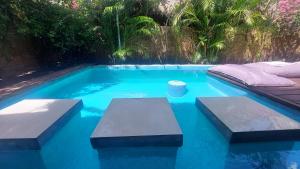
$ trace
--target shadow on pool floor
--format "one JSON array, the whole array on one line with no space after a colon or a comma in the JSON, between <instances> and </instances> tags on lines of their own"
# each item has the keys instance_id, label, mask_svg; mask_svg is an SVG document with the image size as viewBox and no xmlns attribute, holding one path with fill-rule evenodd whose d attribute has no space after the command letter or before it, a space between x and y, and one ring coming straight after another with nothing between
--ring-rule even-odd
<instances>
[{"instance_id":1,"label":"shadow on pool floor","mask_svg":"<svg viewBox=\"0 0 300 169\"><path fill-rule=\"evenodd\" d=\"M175 168L177 152L178 147L134 147L136 148L130 147L121 147L123 148L117 147L119 148L106 148L98 149L98 155L100 162L100 168L103 169L144 169L173 169Z\"/></svg>"}]
</instances>

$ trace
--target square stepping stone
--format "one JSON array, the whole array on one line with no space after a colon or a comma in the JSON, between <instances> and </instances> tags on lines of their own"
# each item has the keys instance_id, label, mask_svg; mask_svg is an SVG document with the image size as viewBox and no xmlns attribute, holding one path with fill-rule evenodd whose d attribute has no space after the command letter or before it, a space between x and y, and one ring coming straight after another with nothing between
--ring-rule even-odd
<instances>
[{"instance_id":1,"label":"square stepping stone","mask_svg":"<svg viewBox=\"0 0 300 169\"><path fill-rule=\"evenodd\" d=\"M197 106L203 110L202 112L206 114L207 116L228 139L231 143L246 142L264 141L287 140L300 139L300 123L292 119L261 104L246 97L198 97L196 101Z\"/></svg>"},{"instance_id":2,"label":"square stepping stone","mask_svg":"<svg viewBox=\"0 0 300 169\"><path fill-rule=\"evenodd\" d=\"M63 125L70 116L72 111L82 106L82 100L50 99L34 99L32 100L24 100L10 106L1 110L0 111L0 150L23 149L40 149L43 144Z\"/></svg>"},{"instance_id":3,"label":"square stepping stone","mask_svg":"<svg viewBox=\"0 0 300 169\"><path fill-rule=\"evenodd\" d=\"M166 98L122 98L120 99L113 99L110 104L91 137L91 143L94 148L104 147L133 146L182 146L182 132L179 126L172 110Z\"/></svg>"}]
</instances>

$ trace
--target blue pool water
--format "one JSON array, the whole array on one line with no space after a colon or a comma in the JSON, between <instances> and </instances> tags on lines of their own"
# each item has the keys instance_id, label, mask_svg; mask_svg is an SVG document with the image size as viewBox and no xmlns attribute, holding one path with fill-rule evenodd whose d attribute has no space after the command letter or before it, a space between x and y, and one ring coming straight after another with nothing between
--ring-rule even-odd
<instances>
[{"instance_id":1,"label":"blue pool water","mask_svg":"<svg viewBox=\"0 0 300 169\"><path fill-rule=\"evenodd\" d=\"M133 66L123 67L90 67L76 72L59 79L40 86L0 103L0 109L25 98L79 98L83 100L84 105L43 147L40 151L28 151L0 152L0 169L119 169L123 168L132 169L170 169L227 169L258 168L269 169L286 168L295 169L300 168L300 142L280 142L258 143L229 145L226 140L206 117L195 105L195 97L202 96L247 96L300 122L299 112L286 107L217 79L206 74L207 67L172 66L168 67L137 67ZM143 97L167 97L178 121L183 131L183 146L176 150L169 148L159 148L149 147L133 149L133 148L108 149L96 151L91 146L89 138L112 98L123 98L126 97L136 98ZM178 98L168 96L166 83L170 80L180 80L186 82L188 91L185 96Z\"/></svg>"}]
</instances>

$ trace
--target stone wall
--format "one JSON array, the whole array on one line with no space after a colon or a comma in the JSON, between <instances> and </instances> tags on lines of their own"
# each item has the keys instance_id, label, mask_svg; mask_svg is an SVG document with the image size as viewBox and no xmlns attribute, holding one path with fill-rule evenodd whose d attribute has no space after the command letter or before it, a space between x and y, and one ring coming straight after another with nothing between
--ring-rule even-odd
<instances>
[{"instance_id":1,"label":"stone wall","mask_svg":"<svg viewBox=\"0 0 300 169\"><path fill-rule=\"evenodd\" d=\"M271 33L253 32L245 34L239 34L231 41L226 42L226 48L220 52L220 63L244 63L262 61L281 60L293 62L294 61L300 61L300 32L292 33L284 33L275 35ZM196 50L194 40L196 37L191 30L185 30L182 37L177 38L176 39L171 30L170 27L164 26L166 27L161 27L162 33L155 41L154 44L147 44L151 49L151 55L159 58L164 63L188 63L192 62L192 58L193 54Z\"/></svg>"},{"instance_id":2,"label":"stone wall","mask_svg":"<svg viewBox=\"0 0 300 169\"><path fill-rule=\"evenodd\" d=\"M226 49L222 51L221 56L221 61L224 63L242 63L260 61L280 60L291 61L300 61L300 32L288 33L284 33L275 35L268 33L253 32L246 34L238 34L232 42L228 42Z\"/></svg>"},{"instance_id":3,"label":"stone wall","mask_svg":"<svg viewBox=\"0 0 300 169\"><path fill-rule=\"evenodd\" d=\"M233 41L226 43L226 49L220 53L221 59L221 63L244 63L258 61L278 60L295 61L300 61L300 32L291 34L277 35L275 36L269 33L252 32L247 34L238 34ZM28 38L19 36L15 33L11 31L8 35L7 40L0 42L0 79L6 78L18 75L23 73L40 67L36 59L36 57L40 49L36 46L34 46ZM192 60L192 56L195 51L195 46L193 42L196 37L191 31L187 30L183 37L177 38L172 32L170 27L165 26L161 28L161 35L155 38L154 41L144 40L140 43L144 43L150 50L149 55L152 61L146 63L190 63Z\"/></svg>"}]
</instances>

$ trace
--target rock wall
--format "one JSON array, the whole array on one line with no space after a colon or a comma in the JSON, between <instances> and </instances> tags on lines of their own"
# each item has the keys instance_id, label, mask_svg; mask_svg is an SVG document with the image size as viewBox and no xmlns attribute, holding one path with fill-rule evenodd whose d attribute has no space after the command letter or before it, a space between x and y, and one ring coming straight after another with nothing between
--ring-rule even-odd
<instances>
[{"instance_id":1,"label":"rock wall","mask_svg":"<svg viewBox=\"0 0 300 169\"><path fill-rule=\"evenodd\" d=\"M238 34L233 41L226 43L226 47L220 54L220 63L243 63L259 61L277 60L294 61L300 61L300 32L296 33L284 33L280 35L273 35L269 33L252 32L247 34ZM128 62L131 63L191 63L193 54L196 49L194 41L196 37L191 30L186 30L183 37L178 38L173 34L170 27L166 26L161 26L161 34L152 41L146 40L140 40L150 51L148 57L140 62L135 62L136 58ZM0 41L0 79L3 79L14 76L19 75L40 67L36 59L36 57L39 52L39 47L33 45L30 39L18 35L11 30L7 36L7 41Z\"/></svg>"},{"instance_id":2,"label":"rock wall","mask_svg":"<svg viewBox=\"0 0 300 169\"><path fill-rule=\"evenodd\" d=\"M239 34L231 41L226 42L226 48L220 52L220 63L244 63L262 61L281 60L293 62L294 61L300 61L300 32L275 34L269 33L255 32L251 32L246 34ZM170 27L165 26L161 28L161 35L156 38L155 42L148 43L148 45L151 49L151 55L158 59L163 63L191 63L193 59L192 57L194 52L196 51L195 41L196 37L192 30L185 30L182 37L176 37L171 31Z\"/></svg>"},{"instance_id":3,"label":"rock wall","mask_svg":"<svg viewBox=\"0 0 300 169\"><path fill-rule=\"evenodd\" d=\"M260 61L283 60L287 61L291 61L291 62L300 60L300 32L275 34L268 33L252 32L247 34L241 34L237 35L233 41L226 44L227 45L226 49L221 52L221 63L242 63Z\"/></svg>"}]
</instances>

